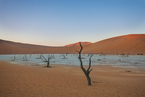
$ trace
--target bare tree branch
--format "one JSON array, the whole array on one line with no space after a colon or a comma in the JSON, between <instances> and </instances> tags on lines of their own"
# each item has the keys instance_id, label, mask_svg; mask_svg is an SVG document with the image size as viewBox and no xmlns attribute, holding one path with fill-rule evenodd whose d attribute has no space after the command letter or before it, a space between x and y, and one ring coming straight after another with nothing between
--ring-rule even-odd
<instances>
[{"instance_id":1,"label":"bare tree branch","mask_svg":"<svg viewBox=\"0 0 145 97\"><path fill-rule=\"evenodd\" d=\"M42 56L45 60L46 61L47 61L45 57L42 55Z\"/></svg>"},{"instance_id":2,"label":"bare tree branch","mask_svg":"<svg viewBox=\"0 0 145 97\"><path fill-rule=\"evenodd\" d=\"M76 50L76 52L80 53L79 52L79 51Z\"/></svg>"},{"instance_id":3,"label":"bare tree branch","mask_svg":"<svg viewBox=\"0 0 145 97\"><path fill-rule=\"evenodd\" d=\"M93 69L93 68L88 72L90 73Z\"/></svg>"},{"instance_id":4,"label":"bare tree branch","mask_svg":"<svg viewBox=\"0 0 145 97\"><path fill-rule=\"evenodd\" d=\"M89 66L87 70L88 72L91 66L91 57L94 55L92 54L89 59Z\"/></svg>"}]
</instances>

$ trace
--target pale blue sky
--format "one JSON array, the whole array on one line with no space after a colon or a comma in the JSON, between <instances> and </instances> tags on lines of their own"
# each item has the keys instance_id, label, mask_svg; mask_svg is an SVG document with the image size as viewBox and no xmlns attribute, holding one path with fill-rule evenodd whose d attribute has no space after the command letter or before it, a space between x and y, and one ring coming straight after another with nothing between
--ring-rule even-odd
<instances>
[{"instance_id":1,"label":"pale blue sky","mask_svg":"<svg viewBox=\"0 0 145 97\"><path fill-rule=\"evenodd\" d=\"M37 44L51 46L62 46L67 44L74 43L79 41L83 41L96 42L108 38L122 35L131 34L145 34L145 0L0 0L0 39L10 40L13 41L33 44Z\"/></svg>"}]
</instances>

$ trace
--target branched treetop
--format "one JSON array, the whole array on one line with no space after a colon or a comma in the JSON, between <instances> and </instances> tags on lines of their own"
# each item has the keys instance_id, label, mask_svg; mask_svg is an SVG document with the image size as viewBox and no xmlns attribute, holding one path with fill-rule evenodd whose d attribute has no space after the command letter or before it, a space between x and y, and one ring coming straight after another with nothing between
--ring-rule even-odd
<instances>
[{"instance_id":1,"label":"branched treetop","mask_svg":"<svg viewBox=\"0 0 145 97\"><path fill-rule=\"evenodd\" d=\"M48 56L48 60L42 55L42 57L46 60L44 61L49 61L52 57L53 58L52 56Z\"/></svg>"},{"instance_id":2,"label":"branched treetop","mask_svg":"<svg viewBox=\"0 0 145 97\"><path fill-rule=\"evenodd\" d=\"M89 74L92 70L91 68L90 70L91 66L91 58L93 55L93 54L90 56L89 61L89 66L87 70L84 69L81 58L81 53L83 49L82 44L81 46L81 42L79 43L81 48L80 51L76 51L78 50L75 51L79 53L79 57L77 58L79 58L81 67L84 72L85 73Z\"/></svg>"}]
</instances>

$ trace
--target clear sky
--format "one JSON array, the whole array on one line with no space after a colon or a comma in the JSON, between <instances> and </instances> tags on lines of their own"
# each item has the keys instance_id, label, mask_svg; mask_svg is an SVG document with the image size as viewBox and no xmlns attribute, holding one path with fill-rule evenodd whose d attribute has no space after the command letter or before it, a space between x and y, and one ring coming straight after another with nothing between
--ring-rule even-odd
<instances>
[{"instance_id":1,"label":"clear sky","mask_svg":"<svg viewBox=\"0 0 145 97\"><path fill-rule=\"evenodd\" d=\"M145 0L0 0L0 39L33 44L37 44L51 46L62 46L67 44L74 43L80 41L96 42L108 38L122 35L131 34L145 34Z\"/></svg>"}]
</instances>

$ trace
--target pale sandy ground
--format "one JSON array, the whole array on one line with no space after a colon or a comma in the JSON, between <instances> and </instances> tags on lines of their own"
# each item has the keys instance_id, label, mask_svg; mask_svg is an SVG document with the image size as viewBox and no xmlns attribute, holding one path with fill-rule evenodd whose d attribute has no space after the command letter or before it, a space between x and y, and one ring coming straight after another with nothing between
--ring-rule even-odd
<instances>
[{"instance_id":1,"label":"pale sandy ground","mask_svg":"<svg viewBox=\"0 0 145 97\"><path fill-rule=\"evenodd\" d=\"M109 66L92 66L93 68L92 73L91 71L90 76L92 80L92 86L88 86L86 78L80 68L76 66L70 66L62 65L60 66L56 65L52 65L51 64L52 68L46 68L43 66L28 66L12 64L5 62L1 61L0 64L0 97L145 97L145 70L139 69L131 69L117 68Z\"/></svg>"}]
</instances>

